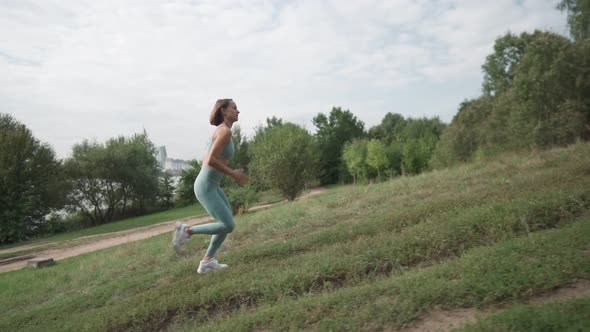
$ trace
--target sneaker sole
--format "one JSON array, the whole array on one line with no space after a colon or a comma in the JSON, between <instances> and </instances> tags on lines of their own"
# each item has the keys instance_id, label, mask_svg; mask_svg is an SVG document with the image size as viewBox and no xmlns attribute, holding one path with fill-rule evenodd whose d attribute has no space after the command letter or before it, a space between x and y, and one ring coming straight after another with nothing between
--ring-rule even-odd
<instances>
[{"instance_id":1,"label":"sneaker sole","mask_svg":"<svg viewBox=\"0 0 590 332\"><path fill-rule=\"evenodd\" d=\"M200 274L204 274L219 271L224 270L230 267L228 266L226 267L225 267L217 269L210 268L202 269L204 270L199 269L196 271Z\"/></svg>"}]
</instances>

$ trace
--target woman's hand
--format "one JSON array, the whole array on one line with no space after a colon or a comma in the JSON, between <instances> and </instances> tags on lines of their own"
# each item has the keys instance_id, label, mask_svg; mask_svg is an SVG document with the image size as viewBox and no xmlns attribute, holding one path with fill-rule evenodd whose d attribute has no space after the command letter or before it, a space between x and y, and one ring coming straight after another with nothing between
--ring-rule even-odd
<instances>
[{"instance_id":1,"label":"woman's hand","mask_svg":"<svg viewBox=\"0 0 590 332\"><path fill-rule=\"evenodd\" d=\"M232 176L237 183L241 185L244 185L248 183L249 181L249 177L245 174L243 173L243 169L237 169L239 170L234 170Z\"/></svg>"}]
</instances>

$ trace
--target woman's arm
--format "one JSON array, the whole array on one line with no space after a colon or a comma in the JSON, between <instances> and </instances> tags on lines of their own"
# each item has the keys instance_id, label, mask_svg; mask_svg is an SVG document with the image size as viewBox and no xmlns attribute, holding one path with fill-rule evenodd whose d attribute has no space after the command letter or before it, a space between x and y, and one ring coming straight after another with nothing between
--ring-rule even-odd
<instances>
[{"instance_id":1,"label":"woman's arm","mask_svg":"<svg viewBox=\"0 0 590 332\"><path fill-rule=\"evenodd\" d=\"M223 161L222 152L226 145L230 143L231 137L231 130L225 127L221 127L217 130L217 134L212 144L212 145L208 161L209 166L213 167L213 168L234 178L237 182L241 184L245 184L248 180L247 176L240 171L234 170L227 166Z\"/></svg>"}]
</instances>

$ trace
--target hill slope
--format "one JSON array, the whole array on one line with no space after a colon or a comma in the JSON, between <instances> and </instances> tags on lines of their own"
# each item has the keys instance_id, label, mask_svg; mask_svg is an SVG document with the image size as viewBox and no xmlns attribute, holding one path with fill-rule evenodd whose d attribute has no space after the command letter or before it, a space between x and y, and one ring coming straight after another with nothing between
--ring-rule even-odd
<instances>
[{"instance_id":1,"label":"hill slope","mask_svg":"<svg viewBox=\"0 0 590 332\"><path fill-rule=\"evenodd\" d=\"M195 236L185 248L185 254L177 257L169 246L170 234L64 260L51 268L10 272L0 275L0 330L189 330L234 331L258 329L366 330L402 328L416 324L434 310L503 305L526 301L537 294L590 277L590 212L590 144L577 145L530 155L506 155L500 158L370 186L343 186L309 199L238 217L237 226L220 251L219 260L232 266L228 271L207 275L196 275L196 268L208 242L208 236ZM493 316L480 326L495 326Z\"/></svg>"}]
</instances>

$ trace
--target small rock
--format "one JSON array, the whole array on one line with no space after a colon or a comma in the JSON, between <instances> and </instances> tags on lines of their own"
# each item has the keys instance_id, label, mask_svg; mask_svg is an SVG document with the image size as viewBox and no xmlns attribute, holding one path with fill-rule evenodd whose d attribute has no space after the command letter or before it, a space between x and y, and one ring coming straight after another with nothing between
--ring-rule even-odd
<instances>
[{"instance_id":1,"label":"small rock","mask_svg":"<svg viewBox=\"0 0 590 332\"><path fill-rule=\"evenodd\" d=\"M34 260L30 260L27 262L27 266L39 268L42 267L49 266L54 264L54 262L53 258L48 258L50 259L42 259Z\"/></svg>"}]
</instances>

